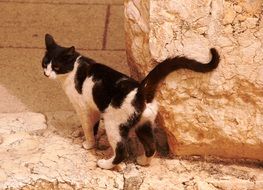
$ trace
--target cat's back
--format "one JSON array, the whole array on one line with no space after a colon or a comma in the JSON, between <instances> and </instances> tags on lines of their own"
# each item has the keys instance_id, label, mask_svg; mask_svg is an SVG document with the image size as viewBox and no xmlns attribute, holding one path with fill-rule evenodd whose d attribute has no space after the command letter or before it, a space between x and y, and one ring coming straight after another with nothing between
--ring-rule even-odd
<instances>
[{"instance_id":1,"label":"cat's back","mask_svg":"<svg viewBox=\"0 0 263 190\"><path fill-rule=\"evenodd\" d=\"M120 107L122 103L126 97L131 91L139 86L139 83L135 80L124 74L105 65L101 64L89 59L83 59L79 61L79 65L76 72L75 81L77 90L81 93L88 94L84 92L92 92L93 99L100 111L105 110L110 104L115 107Z\"/></svg>"}]
</instances>

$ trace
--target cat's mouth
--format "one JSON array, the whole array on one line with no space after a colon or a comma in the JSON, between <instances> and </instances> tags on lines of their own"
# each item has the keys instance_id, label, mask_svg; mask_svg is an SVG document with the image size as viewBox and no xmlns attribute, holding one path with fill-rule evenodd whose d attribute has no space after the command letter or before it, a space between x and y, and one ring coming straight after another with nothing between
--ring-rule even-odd
<instances>
[{"instance_id":1,"label":"cat's mouth","mask_svg":"<svg viewBox=\"0 0 263 190\"><path fill-rule=\"evenodd\" d=\"M43 72L46 77L49 77L46 73L45 71Z\"/></svg>"},{"instance_id":2,"label":"cat's mouth","mask_svg":"<svg viewBox=\"0 0 263 190\"><path fill-rule=\"evenodd\" d=\"M56 79L57 76L55 72L53 71L49 72L48 70L44 69L44 75L49 78L52 79Z\"/></svg>"}]
</instances>

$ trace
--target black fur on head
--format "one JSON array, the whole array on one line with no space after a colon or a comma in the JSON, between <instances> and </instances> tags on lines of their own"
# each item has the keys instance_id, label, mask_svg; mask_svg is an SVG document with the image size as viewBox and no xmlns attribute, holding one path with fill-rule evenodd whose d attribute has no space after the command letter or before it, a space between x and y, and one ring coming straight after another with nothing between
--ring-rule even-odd
<instances>
[{"instance_id":1,"label":"black fur on head","mask_svg":"<svg viewBox=\"0 0 263 190\"><path fill-rule=\"evenodd\" d=\"M49 64L51 64L52 70L57 74L64 74L69 72L73 70L75 61L79 55L75 50L74 46L67 48L68 47L63 47L57 44L54 39L50 34L46 34L45 37L45 41L46 51L44 56L42 60L42 65L43 69L46 69Z\"/></svg>"}]
</instances>

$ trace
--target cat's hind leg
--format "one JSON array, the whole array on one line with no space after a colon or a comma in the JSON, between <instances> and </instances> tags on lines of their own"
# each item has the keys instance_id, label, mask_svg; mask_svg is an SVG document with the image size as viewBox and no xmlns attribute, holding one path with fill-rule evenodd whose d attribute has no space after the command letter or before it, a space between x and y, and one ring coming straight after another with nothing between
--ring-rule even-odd
<instances>
[{"instance_id":1,"label":"cat's hind leg","mask_svg":"<svg viewBox=\"0 0 263 190\"><path fill-rule=\"evenodd\" d=\"M152 123L149 121L143 124L136 127L135 131L137 136L139 140L142 144L144 148L145 153L137 158L137 163L140 165L144 166L149 165L155 153L156 149L155 145L154 134L152 126Z\"/></svg>"},{"instance_id":2,"label":"cat's hind leg","mask_svg":"<svg viewBox=\"0 0 263 190\"><path fill-rule=\"evenodd\" d=\"M112 157L108 159L104 159L98 160L97 164L100 168L107 169L111 169L123 161L125 158L126 151L124 139L121 137L120 132L118 127L114 126L111 127L111 126L105 124L106 133L107 133L108 140L113 150L113 155Z\"/></svg>"},{"instance_id":3,"label":"cat's hind leg","mask_svg":"<svg viewBox=\"0 0 263 190\"><path fill-rule=\"evenodd\" d=\"M98 120L93 127L93 134L95 137L98 133L99 128L100 124L100 120Z\"/></svg>"}]
</instances>

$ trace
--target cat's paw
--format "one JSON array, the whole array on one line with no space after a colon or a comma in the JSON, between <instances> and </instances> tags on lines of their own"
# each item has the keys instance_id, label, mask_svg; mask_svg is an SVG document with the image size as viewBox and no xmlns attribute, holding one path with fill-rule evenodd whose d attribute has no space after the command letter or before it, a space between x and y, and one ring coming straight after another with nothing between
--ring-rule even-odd
<instances>
[{"instance_id":1,"label":"cat's paw","mask_svg":"<svg viewBox=\"0 0 263 190\"><path fill-rule=\"evenodd\" d=\"M98 160L97 164L100 168L105 169L109 169L107 170L111 169L117 165L112 164L112 160L111 159L107 160L103 159L99 159L101 160Z\"/></svg>"},{"instance_id":2,"label":"cat's paw","mask_svg":"<svg viewBox=\"0 0 263 190\"><path fill-rule=\"evenodd\" d=\"M82 145L84 149L89 150L95 148L95 141L87 141L87 140L83 142Z\"/></svg>"},{"instance_id":3,"label":"cat's paw","mask_svg":"<svg viewBox=\"0 0 263 190\"><path fill-rule=\"evenodd\" d=\"M152 158L153 157L147 157L144 155L142 155L138 157L137 158L136 160L138 164L142 166L146 166L150 165Z\"/></svg>"}]
</instances>

